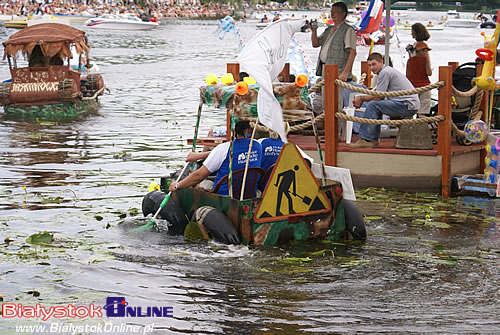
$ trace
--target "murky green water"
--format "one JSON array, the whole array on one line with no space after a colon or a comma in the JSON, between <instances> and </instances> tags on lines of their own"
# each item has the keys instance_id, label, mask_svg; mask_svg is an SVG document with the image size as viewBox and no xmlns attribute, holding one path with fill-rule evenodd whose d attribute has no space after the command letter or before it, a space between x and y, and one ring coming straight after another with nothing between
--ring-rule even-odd
<instances>
[{"instance_id":1,"label":"murky green water","mask_svg":"<svg viewBox=\"0 0 500 335\"><path fill-rule=\"evenodd\" d=\"M98 63L111 93L102 98L99 112L74 121L55 123L0 118L0 294L4 303L47 306L105 304L107 297L124 297L130 306L173 306L173 318L89 318L77 321L68 318L39 321L23 318L0 318L0 334L15 334L15 325L57 325L94 326L108 322L139 326L140 332L116 329L115 334L140 334L154 323L154 334L265 334L398 333L495 333L499 331L500 233L497 201L484 199L462 198L442 202L437 195L392 193L381 190L358 190L358 204L367 221L368 239L364 244L327 244L312 242L273 247L230 247L153 233L127 234L124 226L146 222L140 211L141 200L150 183L178 168L189 149L185 140L192 136L199 95L198 89L207 73L224 74L226 63L235 61L237 54L236 39L229 34L222 42L214 37L215 22L186 21L165 25L151 32L89 32L94 60ZM453 60L464 62L483 41L477 29L457 29L464 37L458 48L471 49L450 58L449 32L432 32L435 67ZM225 113L208 109L204 114L201 133L225 121ZM395 66L402 62L400 51L411 39L408 31L399 32L400 46L393 45ZM28 244L27 237L45 231L52 233L55 239L44 245ZM317 51L310 48L308 34L297 34L310 58L315 63ZM247 42L256 31L252 24L241 25L242 39ZM310 257L311 261L303 263L287 262L286 257ZM0 66L0 75L8 79L8 65L3 61ZM367 49L358 48L358 59L365 59ZM5 40L10 31L0 30L0 39ZM77 332L84 334L100 333L96 329Z\"/></svg>"}]
</instances>

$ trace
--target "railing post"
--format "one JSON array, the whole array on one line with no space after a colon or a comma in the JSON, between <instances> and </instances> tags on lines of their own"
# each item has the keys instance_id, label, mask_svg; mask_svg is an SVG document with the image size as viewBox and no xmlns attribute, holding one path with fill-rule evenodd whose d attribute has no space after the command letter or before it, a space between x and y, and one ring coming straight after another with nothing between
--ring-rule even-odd
<instances>
[{"instance_id":1,"label":"railing post","mask_svg":"<svg viewBox=\"0 0 500 335\"><path fill-rule=\"evenodd\" d=\"M458 68L459 64L458 62L448 62L448 66L451 66L452 70L453 73L457 68Z\"/></svg>"},{"instance_id":2,"label":"railing post","mask_svg":"<svg viewBox=\"0 0 500 335\"><path fill-rule=\"evenodd\" d=\"M363 73L366 73L366 77L363 83L366 87L371 87L371 82L372 76L370 68L369 69L367 61L362 61L361 64L361 75L363 75Z\"/></svg>"},{"instance_id":3,"label":"railing post","mask_svg":"<svg viewBox=\"0 0 500 335\"><path fill-rule=\"evenodd\" d=\"M324 87L323 92L324 110L325 116L324 120L325 140L325 165L336 166L337 164L337 157L338 135L339 123L335 115L338 111L338 88L334 81L338 78L338 65L328 65L324 64Z\"/></svg>"},{"instance_id":4,"label":"railing post","mask_svg":"<svg viewBox=\"0 0 500 335\"><path fill-rule=\"evenodd\" d=\"M227 73L231 73L232 74L235 81L238 82L239 80L240 74L239 76L240 71L240 67L239 63L227 63L226 65L226 69Z\"/></svg>"},{"instance_id":5,"label":"railing post","mask_svg":"<svg viewBox=\"0 0 500 335\"><path fill-rule=\"evenodd\" d=\"M445 120L438 123L438 155L440 155L442 160L441 183L441 193L443 198L448 198L451 194L451 121L452 123L451 114L452 79L452 66L439 66L439 81L445 81L445 86L441 87L438 92L438 115L445 115Z\"/></svg>"},{"instance_id":6,"label":"railing post","mask_svg":"<svg viewBox=\"0 0 500 335\"><path fill-rule=\"evenodd\" d=\"M280 72L279 76L283 77L283 82L290 82L290 65L289 63L285 63L283 70Z\"/></svg>"}]
</instances>

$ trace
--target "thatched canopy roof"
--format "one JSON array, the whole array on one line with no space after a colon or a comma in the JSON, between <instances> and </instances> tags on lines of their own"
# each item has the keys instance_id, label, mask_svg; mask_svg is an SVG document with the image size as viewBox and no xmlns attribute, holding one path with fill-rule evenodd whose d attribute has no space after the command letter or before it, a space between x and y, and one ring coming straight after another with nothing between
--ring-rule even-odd
<instances>
[{"instance_id":1,"label":"thatched canopy roof","mask_svg":"<svg viewBox=\"0 0 500 335\"><path fill-rule=\"evenodd\" d=\"M27 27L12 35L7 41L3 42L5 48L4 53L4 57L9 56L17 57L16 56L20 50L24 54L29 55L36 45L39 44L43 54L48 57L52 57L58 54L63 59L71 56L71 52L70 48L71 44L75 45L77 53L81 54L88 51L89 47L86 43L85 32L67 25L56 23L44 23Z\"/></svg>"}]
</instances>

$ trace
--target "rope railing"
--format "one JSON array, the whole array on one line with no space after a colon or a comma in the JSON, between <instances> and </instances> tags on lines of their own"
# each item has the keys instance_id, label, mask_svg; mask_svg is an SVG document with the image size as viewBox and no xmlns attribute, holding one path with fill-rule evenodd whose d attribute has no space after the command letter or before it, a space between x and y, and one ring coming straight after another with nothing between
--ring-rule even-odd
<instances>
[{"instance_id":1,"label":"rope railing","mask_svg":"<svg viewBox=\"0 0 500 335\"><path fill-rule=\"evenodd\" d=\"M353 116L348 115L342 112L336 113L336 117L340 119L354 122L370 124L377 125L392 125L396 126L405 125L417 124L439 122L445 120L445 115L440 115L429 117L424 117L413 119L389 120L370 119Z\"/></svg>"},{"instance_id":2,"label":"rope railing","mask_svg":"<svg viewBox=\"0 0 500 335\"><path fill-rule=\"evenodd\" d=\"M376 91L352 85L344 82L340 80L336 79L335 83L340 86L346 88L350 90L369 95L380 97L392 97L410 95L415 94L419 94L431 90L431 89L443 87L446 83L443 81L439 81L426 86L417 88L410 90L393 91L389 92L381 91Z\"/></svg>"}]
</instances>

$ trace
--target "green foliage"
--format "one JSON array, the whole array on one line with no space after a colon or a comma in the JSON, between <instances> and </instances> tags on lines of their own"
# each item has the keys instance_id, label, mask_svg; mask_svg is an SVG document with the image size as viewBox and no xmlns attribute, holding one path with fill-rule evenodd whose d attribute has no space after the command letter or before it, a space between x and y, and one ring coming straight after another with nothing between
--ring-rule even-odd
<instances>
[{"instance_id":1,"label":"green foliage","mask_svg":"<svg viewBox=\"0 0 500 335\"><path fill-rule=\"evenodd\" d=\"M53 234L50 233L46 231L42 233L37 233L32 235L27 238L27 242L31 244L44 244L52 242L54 239Z\"/></svg>"}]
</instances>

